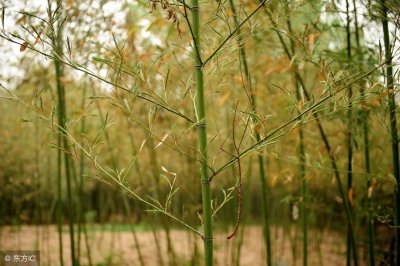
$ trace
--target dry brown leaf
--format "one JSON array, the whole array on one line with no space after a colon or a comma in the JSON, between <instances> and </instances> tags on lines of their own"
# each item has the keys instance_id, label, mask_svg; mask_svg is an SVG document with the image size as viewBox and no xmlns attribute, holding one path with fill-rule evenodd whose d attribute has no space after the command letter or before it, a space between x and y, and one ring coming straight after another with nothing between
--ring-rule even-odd
<instances>
[{"instance_id":1,"label":"dry brown leaf","mask_svg":"<svg viewBox=\"0 0 400 266\"><path fill-rule=\"evenodd\" d=\"M25 22L26 18L27 17L23 16L19 18L15 23L16 25L21 24Z\"/></svg>"},{"instance_id":2,"label":"dry brown leaf","mask_svg":"<svg viewBox=\"0 0 400 266\"><path fill-rule=\"evenodd\" d=\"M368 189L368 198L371 198L373 193L373 186L370 186Z\"/></svg>"},{"instance_id":3,"label":"dry brown leaf","mask_svg":"<svg viewBox=\"0 0 400 266\"><path fill-rule=\"evenodd\" d=\"M37 44L39 42L42 32L40 32L37 36L33 45Z\"/></svg>"},{"instance_id":4,"label":"dry brown leaf","mask_svg":"<svg viewBox=\"0 0 400 266\"><path fill-rule=\"evenodd\" d=\"M29 44L29 43L25 41L22 45L21 43L20 50L20 52L24 52L28 46Z\"/></svg>"},{"instance_id":5,"label":"dry brown leaf","mask_svg":"<svg viewBox=\"0 0 400 266\"><path fill-rule=\"evenodd\" d=\"M353 199L354 193L353 192L353 188L350 188L349 192L348 190L348 196L350 205L353 205L354 203Z\"/></svg>"}]
</instances>

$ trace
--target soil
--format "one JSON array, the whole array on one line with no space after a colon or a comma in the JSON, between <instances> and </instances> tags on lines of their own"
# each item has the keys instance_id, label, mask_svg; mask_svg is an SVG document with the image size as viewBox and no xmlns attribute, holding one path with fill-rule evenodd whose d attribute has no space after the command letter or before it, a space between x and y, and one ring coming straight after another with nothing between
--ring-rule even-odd
<instances>
[{"instance_id":1,"label":"soil","mask_svg":"<svg viewBox=\"0 0 400 266\"><path fill-rule=\"evenodd\" d=\"M168 255L168 242L164 231L141 231L135 233L145 266L154 266L165 265L175 257L176 265L203 265L190 262L196 257L200 258L202 250L202 240L197 236L186 231L174 229L170 231L170 240L172 244L175 256ZM56 226L50 226L36 226L2 227L0 233L0 250L40 250L41 258L41 266L59 266L59 245ZM113 265L130 266L141 265L133 232L98 231L88 230L88 242L90 250L92 265ZM309 265L337 266L345 265L346 260L344 240L334 233L309 231ZM284 230L280 228L272 228L271 233L271 239L274 265L285 266L302 265L302 244L301 233L298 229ZM244 229L244 236L240 254L240 266L260 266L265 265L265 252L262 228L258 226L249 226ZM215 259L216 265L226 266L235 265L232 261L232 257L237 250L239 235L230 240L226 240L227 232L220 230L215 233ZM71 265L68 228L64 226L62 235L63 241L63 255L66 266ZM88 254L86 244L82 235L80 257L81 265L88 265ZM154 240L157 234L158 243Z\"/></svg>"}]
</instances>

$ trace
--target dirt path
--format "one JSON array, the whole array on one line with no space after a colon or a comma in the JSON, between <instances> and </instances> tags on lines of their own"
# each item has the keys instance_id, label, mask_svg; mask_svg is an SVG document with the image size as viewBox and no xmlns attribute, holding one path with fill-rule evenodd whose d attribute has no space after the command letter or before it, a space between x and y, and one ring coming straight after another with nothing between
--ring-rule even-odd
<instances>
[{"instance_id":1,"label":"dirt path","mask_svg":"<svg viewBox=\"0 0 400 266\"><path fill-rule=\"evenodd\" d=\"M42 266L59 266L58 235L55 226L22 226L20 227L1 227L0 244L0 250L40 250ZM140 265L132 232L89 231L89 242L91 257L94 265L112 265L131 266ZM322 235L316 232L310 232L309 265L339 266L345 264L345 251L339 237L331 233ZM272 236L273 251L275 265L282 266L302 265L301 233L298 233L297 241L293 241L295 234L293 230L290 235L281 229L273 229ZM240 266L254 266L263 265L265 254L261 227L252 226L245 229L244 240L240 256ZM179 230L171 230L171 237L177 256L177 265L189 265L194 253L195 239L196 239L199 253L202 249L202 244L200 239L192 234ZM158 255L154 235L151 231L136 232L142 255L146 266L157 266L161 265ZM227 266L232 265L231 259L237 240L226 240L226 233L217 232L215 242L215 251L216 265ZM69 254L69 236L65 227L63 238L63 252L66 266L70 265ZM167 254L167 246L164 233L158 230L157 234L163 254ZM81 244L81 259L82 265L87 265L87 252L83 238ZM112 257L111 264L98 264L106 261ZM164 263L169 259L164 255L162 259ZM318 246L318 239L323 239L323 243Z\"/></svg>"}]
</instances>

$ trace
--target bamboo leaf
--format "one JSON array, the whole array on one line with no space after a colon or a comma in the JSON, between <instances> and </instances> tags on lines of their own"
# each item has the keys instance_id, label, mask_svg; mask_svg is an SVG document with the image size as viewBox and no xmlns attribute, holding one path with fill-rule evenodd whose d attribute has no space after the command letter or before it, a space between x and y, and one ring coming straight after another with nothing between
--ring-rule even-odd
<instances>
[{"instance_id":1,"label":"bamboo leaf","mask_svg":"<svg viewBox=\"0 0 400 266\"><path fill-rule=\"evenodd\" d=\"M167 134L165 134L161 140L154 148L155 149L162 145L167 138L169 134L168 132Z\"/></svg>"}]
</instances>

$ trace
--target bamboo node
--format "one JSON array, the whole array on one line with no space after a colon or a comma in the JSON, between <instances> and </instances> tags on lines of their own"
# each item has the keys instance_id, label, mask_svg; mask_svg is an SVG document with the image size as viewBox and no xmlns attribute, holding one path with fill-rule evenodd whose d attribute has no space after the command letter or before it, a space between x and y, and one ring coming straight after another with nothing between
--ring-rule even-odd
<instances>
[{"instance_id":1,"label":"bamboo node","mask_svg":"<svg viewBox=\"0 0 400 266\"><path fill-rule=\"evenodd\" d=\"M207 185L208 184L211 182L211 179L209 178L205 179L203 179L201 180L201 184Z\"/></svg>"},{"instance_id":2,"label":"bamboo node","mask_svg":"<svg viewBox=\"0 0 400 266\"><path fill-rule=\"evenodd\" d=\"M213 237L208 237L202 236L203 241L208 242L213 242Z\"/></svg>"},{"instance_id":3,"label":"bamboo node","mask_svg":"<svg viewBox=\"0 0 400 266\"><path fill-rule=\"evenodd\" d=\"M207 124L206 123L205 121L198 121L200 122L196 123L196 127L201 128L205 128Z\"/></svg>"}]
</instances>

